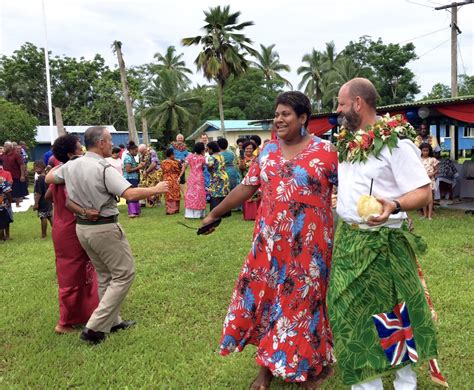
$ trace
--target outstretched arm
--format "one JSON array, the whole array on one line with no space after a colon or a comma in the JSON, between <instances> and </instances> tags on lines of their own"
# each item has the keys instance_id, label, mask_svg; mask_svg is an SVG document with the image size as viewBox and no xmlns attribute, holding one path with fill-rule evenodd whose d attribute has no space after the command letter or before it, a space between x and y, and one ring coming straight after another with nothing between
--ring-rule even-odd
<instances>
[{"instance_id":1,"label":"outstretched arm","mask_svg":"<svg viewBox=\"0 0 474 390\"><path fill-rule=\"evenodd\" d=\"M156 194L168 192L168 181L162 181L155 186L147 188L129 187L120 195L127 200L132 201L136 201L147 198Z\"/></svg>"}]
</instances>

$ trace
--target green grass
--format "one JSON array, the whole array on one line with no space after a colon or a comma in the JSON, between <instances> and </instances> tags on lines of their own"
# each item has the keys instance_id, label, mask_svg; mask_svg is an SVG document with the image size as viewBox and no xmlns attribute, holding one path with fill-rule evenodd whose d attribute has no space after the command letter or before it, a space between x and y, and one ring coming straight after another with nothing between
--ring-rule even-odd
<instances>
[{"instance_id":1,"label":"green grass","mask_svg":"<svg viewBox=\"0 0 474 390\"><path fill-rule=\"evenodd\" d=\"M126 231L136 259L137 276L122 311L124 318L139 321L135 329L114 334L99 346L90 347L82 343L76 335L55 335L53 329L58 317L57 289L52 242L40 239L39 220L32 211L18 214L12 228L12 241L0 244L0 299L1 304L0 327L0 388L32 388L37 389L60 388L95 388L246 389L258 371L254 361L255 348L249 345L244 352L223 358L218 353L221 328L235 280L250 246L253 224L243 221L240 212L226 219L215 233L209 236L200 236L176 223L183 216L165 216L161 209L145 209L142 218L129 221L123 208L121 221ZM420 260L439 316L439 361L452 389L467 389L474 383L473 368L474 339L472 314L474 253L474 218L455 211L440 210L433 221L415 219L416 231L428 240L429 252ZM426 369L419 374L419 389L437 388L429 381ZM328 389L344 389L338 374L321 388ZM276 380L271 388L299 388ZM187 222L197 226L199 222Z\"/></svg>"}]
</instances>

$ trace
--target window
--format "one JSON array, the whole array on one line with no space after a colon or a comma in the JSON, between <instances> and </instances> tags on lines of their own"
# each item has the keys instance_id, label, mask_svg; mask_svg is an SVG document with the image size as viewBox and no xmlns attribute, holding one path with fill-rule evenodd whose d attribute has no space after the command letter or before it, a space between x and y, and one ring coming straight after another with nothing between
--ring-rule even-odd
<instances>
[{"instance_id":1,"label":"window","mask_svg":"<svg viewBox=\"0 0 474 390\"><path fill-rule=\"evenodd\" d=\"M474 138L474 127L464 127L463 137L468 138Z\"/></svg>"}]
</instances>

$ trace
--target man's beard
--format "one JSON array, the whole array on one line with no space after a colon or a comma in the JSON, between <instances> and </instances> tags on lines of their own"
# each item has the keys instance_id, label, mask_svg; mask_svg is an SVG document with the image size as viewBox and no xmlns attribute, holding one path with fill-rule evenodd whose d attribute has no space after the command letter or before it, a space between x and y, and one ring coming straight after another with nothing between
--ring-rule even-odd
<instances>
[{"instance_id":1,"label":"man's beard","mask_svg":"<svg viewBox=\"0 0 474 390\"><path fill-rule=\"evenodd\" d=\"M346 113L343 114L343 120L342 122L343 126L353 131L355 131L359 129L361 123L361 119L357 112L354 110L353 106L351 106L350 111Z\"/></svg>"}]
</instances>

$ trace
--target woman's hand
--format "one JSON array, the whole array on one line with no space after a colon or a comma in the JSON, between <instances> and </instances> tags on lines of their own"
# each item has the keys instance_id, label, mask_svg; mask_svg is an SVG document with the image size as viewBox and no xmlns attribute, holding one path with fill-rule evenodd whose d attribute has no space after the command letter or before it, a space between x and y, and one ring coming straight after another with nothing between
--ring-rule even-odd
<instances>
[{"instance_id":1,"label":"woman's hand","mask_svg":"<svg viewBox=\"0 0 474 390\"><path fill-rule=\"evenodd\" d=\"M212 213L210 213L202 220L201 227L208 224L212 223L218 220L218 218L214 217L213 217ZM205 235L208 235L215 231L216 228L214 227L212 228L211 228L206 232L201 234Z\"/></svg>"}]
</instances>

